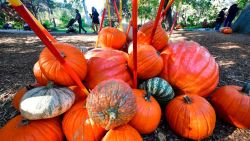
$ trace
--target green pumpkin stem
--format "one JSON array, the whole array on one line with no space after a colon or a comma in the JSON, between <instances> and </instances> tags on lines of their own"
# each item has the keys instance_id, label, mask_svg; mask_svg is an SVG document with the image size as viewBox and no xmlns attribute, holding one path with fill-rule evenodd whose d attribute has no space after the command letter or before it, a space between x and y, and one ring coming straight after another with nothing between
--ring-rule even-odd
<instances>
[{"instance_id":1,"label":"green pumpkin stem","mask_svg":"<svg viewBox=\"0 0 250 141\"><path fill-rule=\"evenodd\" d=\"M145 99L146 101L150 102L150 98L152 94L148 92L146 92Z\"/></svg>"},{"instance_id":2,"label":"green pumpkin stem","mask_svg":"<svg viewBox=\"0 0 250 141\"><path fill-rule=\"evenodd\" d=\"M250 96L250 83L245 83L241 91L247 95Z\"/></svg>"},{"instance_id":3,"label":"green pumpkin stem","mask_svg":"<svg viewBox=\"0 0 250 141\"><path fill-rule=\"evenodd\" d=\"M183 98L186 104L191 104L192 102L192 101L188 95L184 95Z\"/></svg>"},{"instance_id":4,"label":"green pumpkin stem","mask_svg":"<svg viewBox=\"0 0 250 141\"><path fill-rule=\"evenodd\" d=\"M47 86L45 87L49 88L53 88L54 86L54 82L52 81L48 81Z\"/></svg>"},{"instance_id":5,"label":"green pumpkin stem","mask_svg":"<svg viewBox=\"0 0 250 141\"><path fill-rule=\"evenodd\" d=\"M109 130L111 125L116 118L116 115L118 115L114 112L110 112L109 115L109 121L106 127L104 128L107 130Z\"/></svg>"}]
</instances>

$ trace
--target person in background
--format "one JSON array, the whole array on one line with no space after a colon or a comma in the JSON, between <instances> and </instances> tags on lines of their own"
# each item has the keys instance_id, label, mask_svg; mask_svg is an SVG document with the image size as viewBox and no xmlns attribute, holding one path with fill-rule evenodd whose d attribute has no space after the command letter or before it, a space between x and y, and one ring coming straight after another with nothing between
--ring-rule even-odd
<instances>
[{"instance_id":1,"label":"person in background","mask_svg":"<svg viewBox=\"0 0 250 141\"><path fill-rule=\"evenodd\" d=\"M223 8L219 13L217 19L216 18L216 23L215 30L219 31L219 29L224 21L225 19L225 10L228 8Z\"/></svg>"},{"instance_id":2,"label":"person in background","mask_svg":"<svg viewBox=\"0 0 250 141\"><path fill-rule=\"evenodd\" d=\"M81 28L85 33L86 35L87 31L82 27L82 19L78 9L75 9L76 15L75 20L78 22L79 26L79 33L81 33Z\"/></svg>"},{"instance_id":3,"label":"person in background","mask_svg":"<svg viewBox=\"0 0 250 141\"><path fill-rule=\"evenodd\" d=\"M229 8L227 17L224 24L224 27L231 27L232 23L232 22L236 16L239 10L238 5L236 4L234 4Z\"/></svg>"},{"instance_id":4,"label":"person in background","mask_svg":"<svg viewBox=\"0 0 250 141\"><path fill-rule=\"evenodd\" d=\"M90 14L90 16L92 19L92 28L94 31L94 33L97 33L98 31L98 25L100 24L99 21L99 14L94 6L93 8L92 6L92 14Z\"/></svg>"}]
</instances>

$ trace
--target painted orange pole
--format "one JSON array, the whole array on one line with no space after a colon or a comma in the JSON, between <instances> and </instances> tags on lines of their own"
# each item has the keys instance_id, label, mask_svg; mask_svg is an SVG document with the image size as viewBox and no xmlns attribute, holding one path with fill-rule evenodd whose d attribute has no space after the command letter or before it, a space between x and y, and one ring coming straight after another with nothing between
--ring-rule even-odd
<instances>
[{"instance_id":1,"label":"painted orange pole","mask_svg":"<svg viewBox=\"0 0 250 141\"><path fill-rule=\"evenodd\" d=\"M138 29L137 25L138 9L138 0L132 0L132 17L133 33L133 60L134 64L132 65L134 65L133 74L133 88L137 88L137 27Z\"/></svg>"}]
</instances>

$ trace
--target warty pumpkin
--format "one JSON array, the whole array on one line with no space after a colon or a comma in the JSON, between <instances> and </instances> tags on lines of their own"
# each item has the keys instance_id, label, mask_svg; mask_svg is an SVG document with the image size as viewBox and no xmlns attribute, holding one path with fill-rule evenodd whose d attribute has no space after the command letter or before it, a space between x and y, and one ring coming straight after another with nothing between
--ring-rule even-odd
<instances>
[{"instance_id":1,"label":"warty pumpkin","mask_svg":"<svg viewBox=\"0 0 250 141\"><path fill-rule=\"evenodd\" d=\"M159 51L161 50L167 45L169 37L168 36L164 29L162 27L160 23L159 23L156 29L156 31L152 41L152 45L155 49ZM138 39L138 44L150 44L150 42L151 34L153 29L154 23L154 21L150 21L146 23L142 25L143 26L139 29L137 37Z\"/></svg>"},{"instance_id":2,"label":"warty pumpkin","mask_svg":"<svg viewBox=\"0 0 250 141\"><path fill-rule=\"evenodd\" d=\"M166 80L177 90L175 94L194 94L206 97L215 89L218 83L219 79L219 70L218 65L215 60L213 56L209 53L207 49L201 46L197 43L192 41L183 41L185 40L174 43L170 43L167 48L165 48L161 54L162 59L163 57L164 65L163 70L160 75L160 77Z\"/></svg>"},{"instance_id":3,"label":"warty pumpkin","mask_svg":"<svg viewBox=\"0 0 250 141\"><path fill-rule=\"evenodd\" d=\"M36 80L39 84L43 85L47 85L48 81L48 80L42 72L40 68L39 61L37 61L34 66L33 68L33 72Z\"/></svg>"},{"instance_id":4,"label":"warty pumpkin","mask_svg":"<svg viewBox=\"0 0 250 141\"><path fill-rule=\"evenodd\" d=\"M86 102L85 100L82 100L72 106L70 110L65 113L62 123L63 130L66 137L68 141L99 141L105 135L106 131L106 130L96 125L93 121L88 115L87 110L85 106Z\"/></svg>"},{"instance_id":5,"label":"warty pumpkin","mask_svg":"<svg viewBox=\"0 0 250 141\"><path fill-rule=\"evenodd\" d=\"M68 73L67 73L63 67L53 54L50 52L48 48L44 48L40 55L39 60L40 69L45 76L45 77L59 85L70 86L75 84L75 83ZM56 48L64 59L67 64L71 66L71 67L76 73L82 81L85 77L87 72L87 63L83 54L80 50L69 44L63 43L54 43L55 48Z\"/></svg>"},{"instance_id":6,"label":"warty pumpkin","mask_svg":"<svg viewBox=\"0 0 250 141\"><path fill-rule=\"evenodd\" d=\"M230 123L235 126L239 128L245 128L249 129L250 127L250 100L250 84L248 83L241 87L233 85L229 85L221 87L215 91L215 92L211 97L211 102L215 109L217 114L221 118L225 121Z\"/></svg>"},{"instance_id":7,"label":"warty pumpkin","mask_svg":"<svg viewBox=\"0 0 250 141\"><path fill-rule=\"evenodd\" d=\"M128 55L124 52L116 50L99 48L98 49L94 49L90 51L89 51L85 54L87 61L88 70L86 80L86 85L89 89L93 89L96 85L105 80L112 79L120 79L124 81L130 85L131 87L132 83L132 78L130 74L129 70L127 66Z\"/></svg>"},{"instance_id":8,"label":"warty pumpkin","mask_svg":"<svg viewBox=\"0 0 250 141\"><path fill-rule=\"evenodd\" d=\"M88 110L89 115L97 125L99 125L107 130L123 125L129 122L134 116L136 112L136 103L135 97L132 92L132 90L128 84L121 80L115 79L109 79L111 80L106 80L97 85L90 93L91 94L87 97L87 101L86 106Z\"/></svg>"},{"instance_id":9,"label":"warty pumpkin","mask_svg":"<svg viewBox=\"0 0 250 141\"><path fill-rule=\"evenodd\" d=\"M164 105L168 103L167 102L174 98L175 95L172 87L167 81L159 77L155 77L147 80L140 84L139 87L140 89L144 89L144 90L155 98L159 103Z\"/></svg>"},{"instance_id":10,"label":"warty pumpkin","mask_svg":"<svg viewBox=\"0 0 250 141\"><path fill-rule=\"evenodd\" d=\"M114 129L109 130L103 138L102 141L143 141L141 136L140 135L137 130L130 126L131 125L125 124L127 125L120 126Z\"/></svg>"},{"instance_id":11,"label":"warty pumpkin","mask_svg":"<svg viewBox=\"0 0 250 141\"><path fill-rule=\"evenodd\" d=\"M126 37L125 33L124 33L116 28L112 27L106 27L102 29L99 34L98 41L101 46L101 47L106 48L121 49L125 43L126 41Z\"/></svg>"},{"instance_id":12,"label":"warty pumpkin","mask_svg":"<svg viewBox=\"0 0 250 141\"><path fill-rule=\"evenodd\" d=\"M50 119L42 120L38 120L30 121L24 118L20 115L18 115L9 121L0 131L0 137L1 141L63 141L64 137L63 134L59 120L54 118Z\"/></svg>"},{"instance_id":13,"label":"warty pumpkin","mask_svg":"<svg viewBox=\"0 0 250 141\"><path fill-rule=\"evenodd\" d=\"M65 112L73 105L75 99L75 95L74 94L71 90L66 87L61 87L53 86L49 83L48 86L43 86L32 89L26 92L22 98L20 104L20 111L22 116L28 119L33 120L41 119L52 118L64 113Z\"/></svg>"},{"instance_id":14,"label":"warty pumpkin","mask_svg":"<svg viewBox=\"0 0 250 141\"><path fill-rule=\"evenodd\" d=\"M163 60L161 57L154 48L150 45L146 45L146 44L143 45L139 44L137 50L137 72L138 78L143 79L148 79L156 76L161 73L161 72L163 68ZM132 51L129 55L128 64L129 68L132 70L134 69L134 65L133 58L134 53Z\"/></svg>"},{"instance_id":15,"label":"warty pumpkin","mask_svg":"<svg viewBox=\"0 0 250 141\"><path fill-rule=\"evenodd\" d=\"M132 120L129 123L129 124L142 134L148 134L153 132L158 126L160 122L161 116L161 110L160 106L156 100L149 94L151 93L145 93L147 92L143 90L133 89L133 94L134 94L136 98L136 102L137 106L136 113Z\"/></svg>"},{"instance_id":16,"label":"warty pumpkin","mask_svg":"<svg viewBox=\"0 0 250 141\"><path fill-rule=\"evenodd\" d=\"M183 137L195 140L200 140L208 137L212 134L214 127L215 129L216 117L215 112L212 106L203 98L197 95L182 95L177 97L170 101L170 102L166 107L166 119L172 130L178 134L179 135Z\"/></svg>"}]
</instances>

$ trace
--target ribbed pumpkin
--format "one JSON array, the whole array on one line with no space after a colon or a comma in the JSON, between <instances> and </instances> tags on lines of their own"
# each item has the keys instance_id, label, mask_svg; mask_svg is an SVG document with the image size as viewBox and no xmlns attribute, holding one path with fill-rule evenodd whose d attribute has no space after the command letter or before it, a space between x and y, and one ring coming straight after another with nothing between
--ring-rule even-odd
<instances>
[{"instance_id":1,"label":"ribbed pumpkin","mask_svg":"<svg viewBox=\"0 0 250 141\"><path fill-rule=\"evenodd\" d=\"M99 141L105 134L106 132L107 131L102 128L96 125L91 118L89 118L86 107L85 106L86 102L83 100L79 101L79 102L72 106L72 107L69 111L68 110L64 116L62 123L63 130L66 137L68 141Z\"/></svg>"},{"instance_id":2,"label":"ribbed pumpkin","mask_svg":"<svg viewBox=\"0 0 250 141\"><path fill-rule=\"evenodd\" d=\"M51 118L55 117L67 111L72 105L74 103L75 97L74 93L69 89L65 87L61 87L51 86L49 83L48 86L43 86L32 89L25 93L21 100L20 105L20 111L23 117L32 120L42 119Z\"/></svg>"},{"instance_id":3,"label":"ribbed pumpkin","mask_svg":"<svg viewBox=\"0 0 250 141\"><path fill-rule=\"evenodd\" d=\"M136 97L136 101L137 107L136 114L133 119L128 123L140 132L138 133L144 134L148 134L153 132L158 126L160 122L161 116L161 110L160 106L156 100L149 94L151 93L146 93L146 91L142 90L134 89L133 92Z\"/></svg>"},{"instance_id":4,"label":"ribbed pumpkin","mask_svg":"<svg viewBox=\"0 0 250 141\"><path fill-rule=\"evenodd\" d=\"M140 135L137 130L136 130L132 127L131 126L126 124L127 125L120 126L114 129L109 130L103 138L102 141L143 141L142 137Z\"/></svg>"},{"instance_id":5,"label":"ribbed pumpkin","mask_svg":"<svg viewBox=\"0 0 250 141\"><path fill-rule=\"evenodd\" d=\"M232 85L224 86L215 91L215 92L211 97L211 102L220 118L230 123L239 128L245 128L249 129L250 127L250 100L250 85L248 82L243 88L238 86Z\"/></svg>"},{"instance_id":6,"label":"ribbed pumpkin","mask_svg":"<svg viewBox=\"0 0 250 141\"><path fill-rule=\"evenodd\" d=\"M37 61L34 66L33 68L33 72L37 82L42 85L47 85L48 81L49 80L45 77L40 68L39 61Z\"/></svg>"},{"instance_id":7,"label":"ribbed pumpkin","mask_svg":"<svg viewBox=\"0 0 250 141\"><path fill-rule=\"evenodd\" d=\"M138 45L137 52L137 70L138 78L143 79L148 79L157 76L162 71L163 67L163 60L161 57L154 48L150 45L143 44L145 45ZM132 51L129 55L128 65L131 70L133 70L134 66L133 63L133 57L134 53Z\"/></svg>"},{"instance_id":8,"label":"ribbed pumpkin","mask_svg":"<svg viewBox=\"0 0 250 141\"><path fill-rule=\"evenodd\" d=\"M50 52L48 48L44 48L40 55L39 62L41 71L45 76L45 77L59 85L70 86L75 84L75 83L68 73L67 73L63 67L53 54ZM60 52L61 55L64 59L67 64L71 66L71 67L76 73L82 81L85 77L87 72L87 64L84 56L81 52L80 50L69 44L63 43L55 43L54 45L56 49Z\"/></svg>"},{"instance_id":9,"label":"ribbed pumpkin","mask_svg":"<svg viewBox=\"0 0 250 141\"><path fill-rule=\"evenodd\" d=\"M30 121L26 119L24 119L20 114L9 121L0 131L0 137L1 141L63 141L64 137L63 138L63 133L61 129L61 126L58 119L52 119L40 120Z\"/></svg>"},{"instance_id":10,"label":"ribbed pumpkin","mask_svg":"<svg viewBox=\"0 0 250 141\"><path fill-rule=\"evenodd\" d=\"M20 101L23 96L27 91L39 86L41 86L41 85L37 83L35 84L27 85L27 86L20 88L14 96L12 102L13 107L18 110L19 110L19 107Z\"/></svg>"},{"instance_id":11,"label":"ribbed pumpkin","mask_svg":"<svg viewBox=\"0 0 250 141\"><path fill-rule=\"evenodd\" d=\"M88 66L88 71L86 79L86 84L89 89L93 89L96 85L105 80L112 79L120 79L124 81L130 85L132 85L132 78L131 78L129 70L127 66L128 55L124 52L110 49L105 49L101 48L99 49L94 49L86 53L85 55L88 60L87 64Z\"/></svg>"},{"instance_id":12,"label":"ribbed pumpkin","mask_svg":"<svg viewBox=\"0 0 250 141\"><path fill-rule=\"evenodd\" d=\"M118 126L123 125L129 122L134 116L136 112L136 103L135 97L132 92L132 90L128 84L121 80L115 79L111 79L102 82L95 87L87 98L86 108L87 106L89 116L90 116L97 125L99 125L107 130L112 129Z\"/></svg>"},{"instance_id":13,"label":"ribbed pumpkin","mask_svg":"<svg viewBox=\"0 0 250 141\"><path fill-rule=\"evenodd\" d=\"M155 49L159 51L160 50L161 50L167 45L168 41L168 36L164 29L162 27L160 23L159 23L156 30L155 34L153 38L152 45ZM138 32L137 39L138 37L138 44L150 44L150 39L152 31L154 25L154 21L150 21L146 23L142 25L142 26Z\"/></svg>"},{"instance_id":14,"label":"ribbed pumpkin","mask_svg":"<svg viewBox=\"0 0 250 141\"><path fill-rule=\"evenodd\" d=\"M125 43L126 41L126 37L125 33L124 33L116 28L112 27L106 27L104 28L100 31L98 39L99 39L99 44L100 42L101 47L106 48L121 49Z\"/></svg>"},{"instance_id":15,"label":"ribbed pumpkin","mask_svg":"<svg viewBox=\"0 0 250 141\"><path fill-rule=\"evenodd\" d=\"M169 83L165 80L161 78L157 77L155 77L150 79L149 79L140 84L139 87L140 89L144 89L144 90L155 98L160 104L164 104L164 105L169 101L174 98L175 95L173 89Z\"/></svg>"},{"instance_id":16,"label":"ribbed pumpkin","mask_svg":"<svg viewBox=\"0 0 250 141\"><path fill-rule=\"evenodd\" d=\"M161 78L166 80L177 90L176 93L179 94L194 94L206 97L215 89L218 83L219 79L219 72L218 65L212 55L208 51L207 49L201 46L197 43L192 41L180 41L176 43L170 43L168 47L164 49L161 55L163 59L164 63L164 67L162 73L160 74Z\"/></svg>"},{"instance_id":17,"label":"ribbed pumpkin","mask_svg":"<svg viewBox=\"0 0 250 141\"><path fill-rule=\"evenodd\" d=\"M75 96L75 103L82 100L85 100L87 96L86 93L84 93L83 89L82 91L80 87L76 86L70 86L69 89L70 89L74 92Z\"/></svg>"},{"instance_id":18,"label":"ribbed pumpkin","mask_svg":"<svg viewBox=\"0 0 250 141\"><path fill-rule=\"evenodd\" d=\"M199 96L195 95L183 95L175 98L167 105L166 110L166 118L171 128L179 135L183 137L195 140L198 140L203 139L209 137L212 133L215 126L216 118L215 112L212 106L203 98Z\"/></svg>"}]
</instances>

